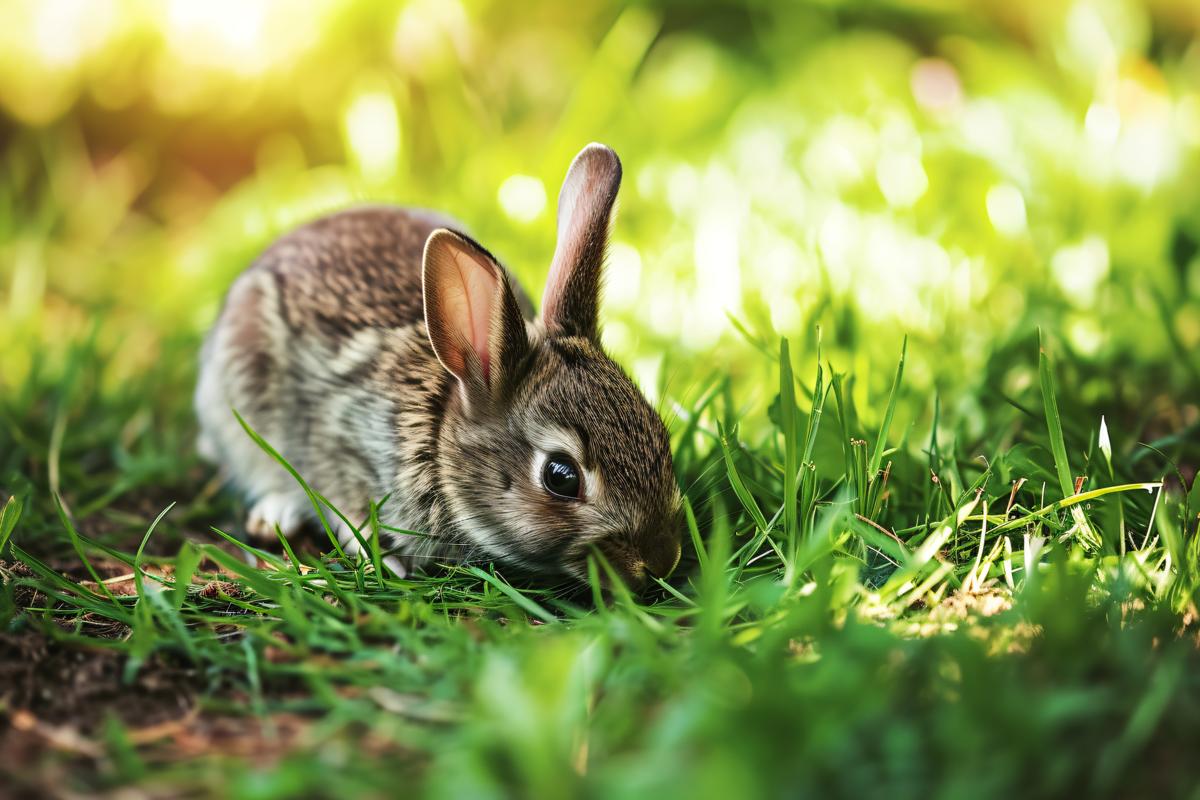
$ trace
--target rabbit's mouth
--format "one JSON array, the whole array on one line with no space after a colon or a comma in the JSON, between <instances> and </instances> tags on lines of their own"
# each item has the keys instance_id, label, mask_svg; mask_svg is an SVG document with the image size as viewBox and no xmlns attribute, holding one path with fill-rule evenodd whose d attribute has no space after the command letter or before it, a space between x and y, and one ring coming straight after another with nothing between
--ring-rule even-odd
<instances>
[{"instance_id":1,"label":"rabbit's mouth","mask_svg":"<svg viewBox=\"0 0 1200 800\"><path fill-rule=\"evenodd\" d=\"M666 534L652 538L632 535L606 537L587 546L584 556L565 570L586 582L590 581L589 556L597 562L597 573L602 585L607 586L616 578L633 592L641 592L653 585L657 580L665 580L673 573L681 558L681 543L679 538Z\"/></svg>"}]
</instances>

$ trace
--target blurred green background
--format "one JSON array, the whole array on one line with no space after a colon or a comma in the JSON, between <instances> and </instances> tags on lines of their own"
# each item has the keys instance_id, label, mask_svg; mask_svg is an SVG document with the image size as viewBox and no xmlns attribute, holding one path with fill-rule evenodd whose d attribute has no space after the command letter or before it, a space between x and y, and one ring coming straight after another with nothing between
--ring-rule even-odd
<instances>
[{"instance_id":1,"label":"blurred green background","mask_svg":"<svg viewBox=\"0 0 1200 800\"><path fill-rule=\"evenodd\" d=\"M983 431L989 397L1019 393L1036 379L1036 328L1052 333L1077 375L1078 401L1124 420L1130 435L1194 424L1200 372L1200 6L1190 0L1030 0L774 3L604 2L324 2L320 0L6 0L0 17L0 389L21 387L35 368L52 375L61 343L79 338L101 309L109 321L98 334L112 385L152 368L177 372L181 393L192 366L163 341L195 341L213 319L225 286L275 235L322 212L369 200L443 208L458 217L538 294L552 252L554 198L569 159L586 142L599 139L617 148L627 167L607 284L606 343L653 395L685 396L703 369L727 370L747 400L767 399L767 360L742 358L751 346L726 319L731 313L763 341L792 336L802 375L815 364L818 325L826 358L862 377L853 389L860 406L886 389L903 334L910 335L910 417L930 422L934 389L969 433Z\"/></svg>"}]
</instances>

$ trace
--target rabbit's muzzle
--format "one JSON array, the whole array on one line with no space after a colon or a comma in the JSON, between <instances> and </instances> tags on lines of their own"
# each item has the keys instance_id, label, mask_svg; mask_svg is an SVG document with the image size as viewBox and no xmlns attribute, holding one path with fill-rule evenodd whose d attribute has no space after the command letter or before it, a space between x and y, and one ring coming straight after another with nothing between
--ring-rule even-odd
<instances>
[{"instance_id":1,"label":"rabbit's muzzle","mask_svg":"<svg viewBox=\"0 0 1200 800\"><path fill-rule=\"evenodd\" d=\"M610 537L598 545L599 552L631 591L640 592L648 588L658 579L664 580L671 575L679 562L681 553L680 537L677 532L663 532L635 537Z\"/></svg>"}]
</instances>

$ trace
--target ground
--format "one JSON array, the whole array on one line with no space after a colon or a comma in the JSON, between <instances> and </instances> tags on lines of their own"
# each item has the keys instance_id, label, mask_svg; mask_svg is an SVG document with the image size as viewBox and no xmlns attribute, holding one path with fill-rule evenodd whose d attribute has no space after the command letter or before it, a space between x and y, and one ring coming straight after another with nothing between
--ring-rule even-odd
<instances>
[{"instance_id":1,"label":"ground","mask_svg":"<svg viewBox=\"0 0 1200 800\"><path fill-rule=\"evenodd\" d=\"M240 504L193 458L168 471L162 485L133 489L80 514L37 494L8 499L4 520L3 733L0 764L19 796L136 789L151 796L387 795L397 781L427 793L573 795L770 793L781 785L819 794L996 795L1019 789L1052 796L1082 785L1099 795L1186 794L1192 775L1184 744L1200 733L1196 531L1178 527L1191 516L1181 495L1156 482L1082 475L1060 495L1003 471L1039 467L1014 447L991 458L913 466L906 454L848 435L841 477L812 484L816 466L789 470L855 423L839 406L840 379L798 392L783 352L767 438L751 446L721 422L676 425L676 461L697 511L680 572L645 596L510 584L502 567L443 567L402 581L336 557L314 532L261 551L242 541ZM1043 419L1017 412L1023 440L1040 441L1047 475L1060 451L1053 363L1043 352ZM916 526L890 528L902 508L919 515ZM794 395L807 393L811 408L784 413ZM826 443L818 426L823 417L837 425ZM93 455L100 474L122 467ZM923 488L908 476L934 470Z\"/></svg>"}]
</instances>

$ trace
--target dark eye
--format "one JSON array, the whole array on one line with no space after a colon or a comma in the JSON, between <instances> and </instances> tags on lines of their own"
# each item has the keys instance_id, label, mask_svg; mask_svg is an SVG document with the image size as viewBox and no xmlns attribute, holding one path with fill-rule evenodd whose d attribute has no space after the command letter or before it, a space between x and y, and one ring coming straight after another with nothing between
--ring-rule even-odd
<instances>
[{"instance_id":1,"label":"dark eye","mask_svg":"<svg viewBox=\"0 0 1200 800\"><path fill-rule=\"evenodd\" d=\"M542 477L543 485L554 496L566 499L579 499L581 492L581 480L579 467L571 457L560 453L555 453L548 456L543 468Z\"/></svg>"}]
</instances>

